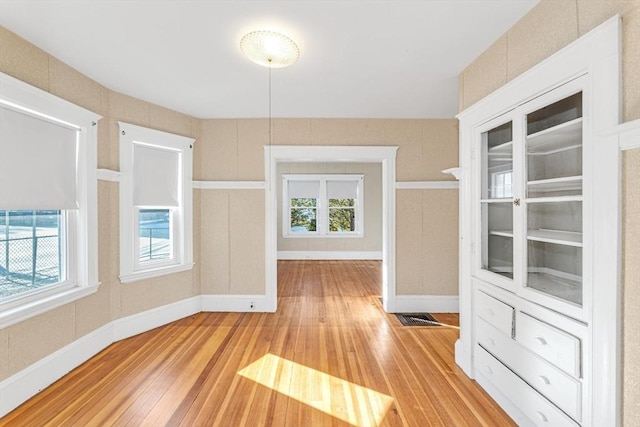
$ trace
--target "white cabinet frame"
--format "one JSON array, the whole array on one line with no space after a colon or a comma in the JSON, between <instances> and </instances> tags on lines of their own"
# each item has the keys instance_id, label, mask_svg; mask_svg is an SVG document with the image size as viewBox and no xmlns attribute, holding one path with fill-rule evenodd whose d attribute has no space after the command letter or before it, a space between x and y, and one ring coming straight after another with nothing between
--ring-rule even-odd
<instances>
[{"instance_id":1,"label":"white cabinet frame","mask_svg":"<svg viewBox=\"0 0 640 427\"><path fill-rule=\"evenodd\" d=\"M456 362L471 378L475 377L473 360L475 343L473 287L474 265L473 230L475 205L474 190L474 149L475 139L484 124L580 76L586 77L583 103L591 119L583 128L585 141L591 145L591 152L584 156L585 180L583 195L585 200L594 200L582 229L593 237L588 249L594 262L582 269L588 269L594 285L584 298L590 302L584 305L584 317L591 339L584 342L585 367L588 371L583 391L587 402L582 419L584 425L619 425L620 383L619 371L620 349L619 335L620 327L620 278L619 161L618 146L597 136L619 124L620 115L621 31L620 16L615 16L458 115L460 122L460 243L459 248L460 338L456 344Z\"/></svg>"}]
</instances>

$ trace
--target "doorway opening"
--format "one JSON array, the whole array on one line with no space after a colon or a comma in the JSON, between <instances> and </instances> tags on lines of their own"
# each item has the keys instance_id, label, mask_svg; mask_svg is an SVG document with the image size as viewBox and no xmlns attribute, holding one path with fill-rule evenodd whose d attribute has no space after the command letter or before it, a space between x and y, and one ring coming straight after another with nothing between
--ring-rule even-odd
<instances>
[{"instance_id":1,"label":"doorway opening","mask_svg":"<svg viewBox=\"0 0 640 427\"><path fill-rule=\"evenodd\" d=\"M265 244L266 304L267 311L277 311L277 272L278 250L278 188L280 184L278 177L278 163L380 163L382 171L381 185L382 189L382 286L383 309L387 312L395 312L395 184L396 172L395 168L397 147L384 146L380 147L360 146L268 146L264 148L265 176Z\"/></svg>"}]
</instances>

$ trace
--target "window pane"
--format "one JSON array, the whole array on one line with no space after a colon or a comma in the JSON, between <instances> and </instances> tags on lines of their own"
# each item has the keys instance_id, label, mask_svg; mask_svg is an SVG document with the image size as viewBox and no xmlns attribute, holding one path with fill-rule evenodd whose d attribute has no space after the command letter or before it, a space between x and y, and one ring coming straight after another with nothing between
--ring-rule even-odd
<instances>
[{"instance_id":1,"label":"window pane","mask_svg":"<svg viewBox=\"0 0 640 427\"><path fill-rule=\"evenodd\" d=\"M139 212L139 230L140 248L139 259L140 263L149 262L168 259L172 258L171 231L171 213L170 209L141 209Z\"/></svg>"},{"instance_id":2,"label":"window pane","mask_svg":"<svg viewBox=\"0 0 640 427\"><path fill-rule=\"evenodd\" d=\"M316 224L317 212L315 208L297 208L291 207L291 220L290 227L292 232L296 233L313 232L317 231ZM315 203L315 199L306 199L309 200L314 200Z\"/></svg>"},{"instance_id":3,"label":"window pane","mask_svg":"<svg viewBox=\"0 0 640 427\"><path fill-rule=\"evenodd\" d=\"M61 211L0 211L0 298L8 297L63 281L61 265L62 261L61 249L62 245L61 220L62 216Z\"/></svg>"},{"instance_id":4,"label":"window pane","mask_svg":"<svg viewBox=\"0 0 640 427\"><path fill-rule=\"evenodd\" d=\"M355 205L355 199L349 198L345 199L329 199L329 207L354 207Z\"/></svg>"},{"instance_id":5,"label":"window pane","mask_svg":"<svg viewBox=\"0 0 640 427\"><path fill-rule=\"evenodd\" d=\"M293 207L316 207L317 201L317 199L313 198L291 198L290 206Z\"/></svg>"},{"instance_id":6,"label":"window pane","mask_svg":"<svg viewBox=\"0 0 640 427\"><path fill-rule=\"evenodd\" d=\"M351 232L355 231L355 209L351 208L329 208L329 232ZM340 200L347 200L345 199L337 199Z\"/></svg>"}]
</instances>

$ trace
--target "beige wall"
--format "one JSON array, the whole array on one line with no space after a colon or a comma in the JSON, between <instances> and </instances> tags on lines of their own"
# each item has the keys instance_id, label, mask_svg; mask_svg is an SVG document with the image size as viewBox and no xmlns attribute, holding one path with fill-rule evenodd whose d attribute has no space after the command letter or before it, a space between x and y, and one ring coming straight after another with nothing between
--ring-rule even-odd
<instances>
[{"instance_id":1,"label":"beige wall","mask_svg":"<svg viewBox=\"0 0 640 427\"><path fill-rule=\"evenodd\" d=\"M201 257L200 270L202 294L260 295L265 294L265 241L264 202L265 198L263 190L201 190L201 242L200 249Z\"/></svg>"},{"instance_id":2,"label":"beige wall","mask_svg":"<svg viewBox=\"0 0 640 427\"><path fill-rule=\"evenodd\" d=\"M543 0L463 71L459 78L459 107L463 110L584 34L617 13L622 15L623 122L640 119L640 1L588 0ZM640 299L639 295L640 271L640 249L637 243L640 239L640 229L637 212L640 208L639 186L640 158L637 150L624 154L623 173L625 180L623 191L623 277L624 299L623 305L624 353L624 406L623 417L625 426L640 426L640 373L637 368L640 361Z\"/></svg>"},{"instance_id":3,"label":"beige wall","mask_svg":"<svg viewBox=\"0 0 640 427\"><path fill-rule=\"evenodd\" d=\"M119 268L118 183L100 181L98 185L99 269L100 286L97 293L9 327L0 331L0 380L8 377L112 320L200 294L198 270L123 285L118 281ZM109 90L0 26L0 71L93 111L103 116L98 129L98 167L118 170L118 120L197 138L199 131L199 120ZM195 239L199 247L199 211L195 219ZM199 207L199 199L196 194L193 205ZM200 262L197 249L194 255L196 263Z\"/></svg>"},{"instance_id":4,"label":"beige wall","mask_svg":"<svg viewBox=\"0 0 640 427\"><path fill-rule=\"evenodd\" d=\"M396 295L458 295L458 190L398 190L396 194L396 236L397 240L396 253Z\"/></svg>"},{"instance_id":5,"label":"beige wall","mask_svg":"<svg viewBox=\"0 0 640 427\"><path fill-rule=\"evenodd\" d=\"M458 164L458 139L457 120L339 119L274 119L272 144L277 145L325 145L398 146L397 159L397 182L453 180L453 177L440 171ZM398 198L396 226L397 236L397 295L457 295L458 206L456 190L403 190L397 192ZM241 209L232 214L230 200L236 197L238 190L202 190L201 213L202 217L201 270L202 291L206 294L264 294L264 222L262 217L256 218L251 210ZM195 148L195 157L200 162L195 179L204 180L234 180L247 181L264 179L263 145L268 144L268 121L263 119L211 119L202 121L199 142ZM255 221L253 238L243 235L239 239L246 242L246 246L237 243L234 250L229 245L237 241L236 234L245 232L240 228L219 227L219 223L226 223L233 217L239 225ZM249 282L239 282L233 274L231 265L240 265L253 272ZM252 190L256 195L250 206L262 212L264 208L263 192ZM311 250L323 250L325 238L306 246ZM365 250L351 246L347 246L344 250ZM357 239L347 245L358 245Z\"/></svg>"},{"instance_id":6,"label":"beige wall","mask_svg":"<svg viewBox=\"0 0 640 427\"><path fill-rule=\"evenodd\" d=\"M278 163L278 185L277 189L278 197L278 245L278 251L371 251L382 252L382 170L381 163L374 164L368 163ZM289 174L364 174L364 205L363 212L364 232L362 237L346 238L286 238L282 237L282 178L282 173Z\"/></svg>"},{"instance_id":7,"label":"beige wall","mask_svg":"<svg viewBox=\"0 0 640 427\"><path fill-rule=\"evenodd\" d=\"M640 246L638 242L640 235L640 148L624 153L623 158L623 233L625 237L623 260L623 354L624 363L623 386L624 426L640 426L640 375L637 370L640 365Z\"/></svg>"}]
</instances>

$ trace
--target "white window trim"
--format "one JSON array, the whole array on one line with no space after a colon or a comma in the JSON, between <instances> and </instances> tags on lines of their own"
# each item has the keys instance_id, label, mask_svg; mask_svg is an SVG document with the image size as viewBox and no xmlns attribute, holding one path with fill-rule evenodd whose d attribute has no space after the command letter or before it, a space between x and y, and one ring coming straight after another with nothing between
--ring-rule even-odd
<instances>
[{"instance_id":1,"label":"white window trim","mask_svg":"<svg viewBox=\"0 0 640 427\"><path fill-rule=\"evenodd\" d=\"M192 194L192 149L195 139L125 123L119 121L120 145L120 282L127 283L193 269L193 217ZM172 260L139 264L138 259L138 220L137 209L134 205L133 198L133 153L134 141L145 143L181 151L181 185L179 207L172 210L173 228L172 232L174 256Z\"/></svg>"},{"instance_id":2,"label":"white window trim","mask_svg":"<svg viewBox=\"0 0 640 427\"><path fill-rule=\"evenodd\" d=\"M364 189L363 185L364 179L364 174L282 174L282 234L283 238L362 238L364 235ZM292 232L290 225L291 209L288 194L288 181L319 181L320 185L319 194L316 207L317 211L316 224L316 232ZM327 183L330 181L357 181L358 185L357 191L358 195L355 201L355 214L356 230L352 232L330 232L328 227L329 223L329 211L327 189Z\"/></svg>"},{"instance_id":3,"label":"white window trim","mask_svg":"<svg viewBox=\"0 0 640 427\"><path fill-rule=\"evenodd\" d=\"M66 211L67 241L68 248L66 264L67 272L67 280L60 284L46 287L38 291L8 299L0 304L0 329L25 320L66 304L96 292L99 286L98 271L97 182L96 174L97 158L97 124L101 116L65 100L0 72L0 102L8 106L46 116L65 122L79 129L77 201L79 206L78 210Z\"/></svg>"}]
</instances>

